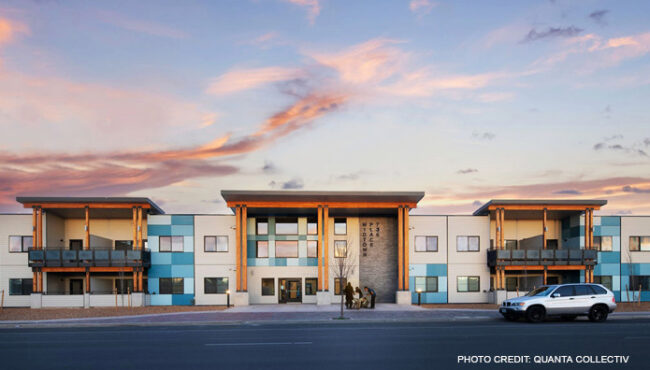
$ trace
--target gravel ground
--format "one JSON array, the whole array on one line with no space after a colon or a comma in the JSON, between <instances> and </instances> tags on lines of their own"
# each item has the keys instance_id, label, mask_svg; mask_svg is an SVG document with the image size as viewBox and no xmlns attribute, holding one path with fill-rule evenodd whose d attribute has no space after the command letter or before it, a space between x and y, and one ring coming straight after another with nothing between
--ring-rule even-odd
<instances>
[{"instance_id":1,"label":"gravel ground","mask_svg":"<svg viewBox=\"0 0 650 370\"><path fill-rule=\"evenodd\" d=\"M150 306L148 307L116 308L112 307L94 308L85 309L81 308L45 308L41 309L21 308L3 308L0 312L0 321L5 320L34 320L57 319L122 316L156 314L180 312L205 311L225 310L226 306Z\"/></svg>"}]
</instances>

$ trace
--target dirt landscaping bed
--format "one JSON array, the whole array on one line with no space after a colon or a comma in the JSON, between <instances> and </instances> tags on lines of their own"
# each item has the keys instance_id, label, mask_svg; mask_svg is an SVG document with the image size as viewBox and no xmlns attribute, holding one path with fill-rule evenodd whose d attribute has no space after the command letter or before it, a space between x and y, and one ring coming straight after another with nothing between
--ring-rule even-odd
<instances>
[{"instance_id":1,"label":"dirt landscaping bed","mask_svg":"<svg viewBox=\"0 0 650 370\"><path fill-rule=\"evenodd\" d=\"M3 308L0 312L0 321L10 320L14 321L19 320L35 320L58 319L81 318L99 317L120 316L139 315L169 313L180 312L225 310L226 306L150 306L148 307L116 308L112 307L92 308L87 309L81 308L45 308L41 309L21 308Z\"/></svg>"},{"instance_id":2,"label":"dirt landscaping bed","mask_svg":"<svg viewBox=\"0 0 650 370\"><path fill-rule=\"evenodd\" d=\"M426 308L437 309L497 309L499 305L491 304L422 304L422 307ZM624 303L618 302L616 312L650 312L650 302L632 303Z\"/></svg>"}]
</instances>

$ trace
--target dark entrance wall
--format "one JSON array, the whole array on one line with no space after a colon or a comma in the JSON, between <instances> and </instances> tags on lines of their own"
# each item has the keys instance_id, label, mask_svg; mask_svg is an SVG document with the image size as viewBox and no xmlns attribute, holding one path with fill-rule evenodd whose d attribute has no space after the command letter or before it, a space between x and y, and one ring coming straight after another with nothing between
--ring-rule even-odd
<instances>
[{"instance_id":1,"label":"dark entrance wall","mask_svg":"<svg viewBox=\"0 0 650 370\"><path fill-rule=\"evenodd\" d=\"M365 285L372 288L377 292L377 302L395 302L396 297L398 268L397 265L397 221L395 218L383 217L359 217L360 244L359 273L360 286L362 290Z\"/></svg>"}]
</instances>

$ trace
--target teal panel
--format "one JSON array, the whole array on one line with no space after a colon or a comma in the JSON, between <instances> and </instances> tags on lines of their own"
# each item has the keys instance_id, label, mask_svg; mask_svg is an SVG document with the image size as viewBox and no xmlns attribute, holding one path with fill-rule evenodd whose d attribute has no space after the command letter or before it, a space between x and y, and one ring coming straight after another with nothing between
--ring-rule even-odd
<instances>
[{"instance_id":1,"label":"teal panel","mask_svg":"<svg viewBox=\"0 0 650 370\"><path fill-rule=\"evenodd\" d=\"M193 265L172 265L171 268L171 276L174 277L182 277L193 278L194 276L194 272Z\"/></svg>"},{"instance_id":2,"label":"teal panel","mask_svg":"<svg viewBox=\"0 0 650 370\"><path fill-rule=\"evenodd\" d=\"M605 217L601 217L601 226L616 226L620 227L621 223L621 218L617 216L603 216Z\"/></svg>"},{"instance_id":3,"label":"teal panel","mask_svg":"<svg viewBox=\"0 0 650 370\"><path fill-rule=\"evenodd\" d=\"M447 274L447 265L445 264L427 264L426 271L426 276L446 276Z\"/></svg>"},{"instance_id":4,"label":"teal panel","mask_svg":"<svg viewBox=\"0 0 650 370\"><path fill-rule=\"evenodd\" d=\"M299 235L298 240L307 240L307 236L305 235Z\"/></svg>"},{"instance_id":5,"label":"teal panel","mask_svg":"<svg viewBox=\"0 0 650 370\"><path fill-rule=\"evenodd\" d=\"M318 266L318 258L313 258L307 258L307 266Z\"/></svg>"},{"instance_id":6,"label":"teal panel","mask_svg":"<svg viewBox=\"0 0 650 370\"><path fill-rule=\"evenodd\" d=\"M171 227L171 231L173 236L193 236L193 234L194 230L192 225L172 225Z\"/></svg>"},{"instance_id":7,"label":"teal panel","mask_svg":"<svg viewBox=\"0 0 650 370\"><path fill-rule=\"evenodd\" d=\"M193 294L176 294L172 295L172 305L192 305L194 297Z\"/></svg>"},{"instance_id":8,"label":"teal panel","mask_svg":"<svg viewBox=\"0 0 650 370\"><path fill-rule=\"evenodd\" d=\"M271 262L270 260L270 265L277 266L287 266L287 259L285 258L273 258Z\"/></svg>"},{"instance_id":9,"label":"teal panel","mask_svg":"<svg viewBox=\"0 0 650 370\"><path fill-rule=\"evenodd\" d=\"M600 233L594 235L606 236L610 236L608 235L615 236L620 236L620 227L616 226L601 226L600 229Z\"/></svg>"},{"instance_id":10,"label":"teal panel","mask_svg":"<svg viewBox=\"0 0 650 370\"><path fill-rule=\"evenodd\" d=\"M447 303L447 292L428 292L421 294L421 304ZM417 305L418 301L418 292L412 292L412 303Z\"/></svg>"},{"instance_id":11,"label":"teal panel","mask_svg":"<svg viewBox=\"0 0 650 370\"><path fill-rule=\"evenodd\" d=\"M620 271L620 266L617 264L599 264L595 266L594 270L594 274L600 276L612 276L619 275Z\"/></svg>"},{"instance_id":12,"label":"teal panel","mask_svg":"<svg viewBox=\"0 0 650 370\"><path fill-rule=\"evenodd\" d=\"M171 217L171 221L172 225L194 225L194 216L190 215L172 215Z\"/></svg>"},{"instance_id":13,"label":"teal panel","mask_svg":"<svg viewBox=\"0 0 650 370\"><path fill-rule=\"evenodd\" d=\"M295 241L299 240L299 236L297 235L275 235L275 240L286 241Z\"/></svg>"},{"instance_id":14,"label":"teal panel","mask_svg":"<svg viewBox=\"0 0 650 370\"><path fill-rule=\"evenodd\" d=\"M620 263L620 253L618 252L598 252L598 263L601 264L615 263L616 264Z\"/></svg>"},{"instance_id":15,"label":"teal panel","mask_svg":"<svg viewBox=\"0 0 650 370\"><path fill-rule=\"evenodd\" d=\"M172 274L171 265L153 265L148 269L147 276L150 277L172 277Z\"/></svg>"},{"instance_id":16,"label":"teal panel","mask_svg":"<svg viewBox=\"0 0 650 370\"><path fill-rule=\"evenodd\" d=\"M256 258L256 241L254 240L247 240L247 258Z\"/></svg>"},{"instance_id":17,"label":"teal panel","mask_svg":"<svg viewBox=\"0 0 650 370\"><path fill-rule=\"evenodd\" d=\"M147 230L147 235L160 236L170 236L171 234L171 226L169 225L148 225Z\"/></svg>"},{"instance_id":18,"label":"teal panel","mask_svg":"<svg viewBox=\"0 0 650 370\"><path fill-rule=\"evenodd\" d=\"M175 265L192 265L194 262L194 253L170 253L172 256L172 264Z\"/></svg>"},{"instance_id":19,"label":"teal panel","mask_svg":"<svg viewBox=\"0 0 650 370\"><path fill-rule=\"evenodd\" d=\"M150 294L157 293L155 294L159 293L159 279L157 278L148 277L147 282L147 288Z\"/></svg>"},{"instance_id":20,"label":"teal panel","mask_svg":"<svg viewBox=\"0 0 650 370\"><path fill-rule=\"evenodd\" d=\"M172 253L166 253L152 252L151 255L151 264L154 265L168 265L172 263Z\"/></svg>"}]
</instances>

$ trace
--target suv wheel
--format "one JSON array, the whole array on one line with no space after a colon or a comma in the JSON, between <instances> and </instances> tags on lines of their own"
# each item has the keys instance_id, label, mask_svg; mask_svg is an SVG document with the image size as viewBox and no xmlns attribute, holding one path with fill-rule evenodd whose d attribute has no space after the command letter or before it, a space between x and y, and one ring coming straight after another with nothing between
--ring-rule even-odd
<instances>
[{"instance_id":1,"label":"suv wheel","mask_svg":"<svg viewBox=\"0 0 650 370\"><path fill-rule=\"evenodd\" d=\"M601 305L596 305L591 308L588 315L589 320L593 322L602 322L606 320L608 315L608 310L605 306Z\"/></svg>"},{"instance_id":2,"label":"suv wheel","mask_svg":"<svg viewBox=\"0 0 650 370\"><path fill-rule=\"evenodd\" d=\"M526 312L526 318L529 322L534 323L536 323L544 321L545 317L545 309L541 306L531 306Z\"/></svg>"}]
</instances>

